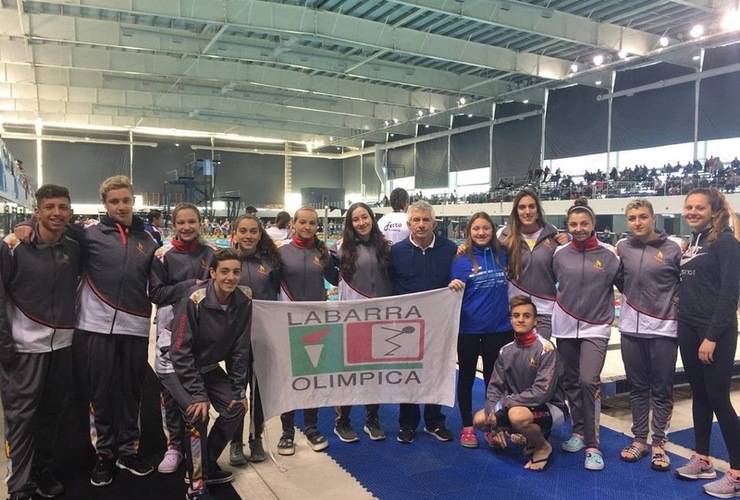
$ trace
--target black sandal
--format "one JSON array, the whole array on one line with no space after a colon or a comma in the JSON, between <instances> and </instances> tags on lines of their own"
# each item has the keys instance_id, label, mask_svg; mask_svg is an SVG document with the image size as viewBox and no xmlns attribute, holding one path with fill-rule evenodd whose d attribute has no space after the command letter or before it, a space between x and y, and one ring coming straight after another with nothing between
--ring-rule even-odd
<instances>
[{"instance_id":1,"label":"black sandal","mask_svg":"<svg viewBox=\"0 0 740 500\"><path fill-rule=\"evenodd\" d=\"M329 444L326 438L317 430L313 430L305 434L309 445L314 451L318 452L322 451L327 448Z\"/></svg>"},{"instance_id":2,"label":"black sandal","mask_svg":"<svg viewBox=\"0 0 740 500\"><path fill-rule=\"evenodd\" d=\"M647 447L643 449L633 443L628 446L624 448L620 454L620 458L624 461L633 463L638 461L647 456L648 452ZM624 457L623 453L628 454Z\"/></svg>"},{"instance_id":3,"label":"black sandal","mask_svg":"<svg viewBox=\"0 0 740 500\"><path fill-rule=\"evenodd\" d=\"M294 437L289 435L283 435L280 439L277 446L278 450L278 454L286 456L293 455L295 451Z\"/></svg>"},{"instance_id":4,"label":"black sandal","mask_svg":"<svg viewBox=\"0 0 740 500\"><path fill-rule=\"evenodd\" d=\"M671 467L670 457L664 452L657 452L653 453L651 460L651 469L662 472L669 471Z\"/></svg>"}]
</instances>

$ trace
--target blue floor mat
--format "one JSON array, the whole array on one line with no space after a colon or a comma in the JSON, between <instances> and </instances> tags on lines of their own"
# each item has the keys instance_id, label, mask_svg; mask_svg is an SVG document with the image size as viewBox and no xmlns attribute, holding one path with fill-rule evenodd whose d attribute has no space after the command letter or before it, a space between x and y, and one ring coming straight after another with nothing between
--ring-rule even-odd
<instances>
[{"instance_id":1,"label":"blue floor mat","mask_svg":"<svg viewBox=\"0 0 740 500\"><path fill-rule=\"evenodd\" d=\"M326 452L344 469L352 475L371 493L382 500L475 499L521 499L525 498L575 500L642 498L659 499L706 499L700 482L688 482L677 480L672 472L662 473L651 470L649 456L638 463L625 463L618 458L620 450L632 441L628 436L601 427L601 449L605 456L606 468L600 472L586 471L583 466L584 452L572 454L560 450L560 443L571 435L569 424L553 433L549 440L554 448L554 461L544 473L530 472L522 468L527 460L522 454L520 446L512 446L502 452L491 451L480 432L478 436L481 446L476 449L463 448L457 440L462 426L458 409L443 408L448 426L455 434L454 442L444 443L423 432L421 423L414 444L406 445L396 442L398 405L382 405L379 419L389 435L385 441L373 442L362 432L364 408L353 408L353 425L360 434L361 442L348 444L340 442L333 434L333 411L329 408L320 409L319 429L329 438L330 445ZM474 407L483 405L483 382L477 378L474 390ZM682 464L683 458L671 455L673 464Z\"/></svg>"},{"instance_id":2,"label":"blue floor mat","mask_svg":"<svg viewBox=\"0 0 740 500\"><path fill-rule=\"evenodd\" d=\"M710 455L729 462L729 455L720 430L718 422L714 422L712 426L710 445ZM671 442L685 447L689 449L695 449L694 430L690 428L680 431L669 433L668 437Z\"/></svg>"}]
</instances>

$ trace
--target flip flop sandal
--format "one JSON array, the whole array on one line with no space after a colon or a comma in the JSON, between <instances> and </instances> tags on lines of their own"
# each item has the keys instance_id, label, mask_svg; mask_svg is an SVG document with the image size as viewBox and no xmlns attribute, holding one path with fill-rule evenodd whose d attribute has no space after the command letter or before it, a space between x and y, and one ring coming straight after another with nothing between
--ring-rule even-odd
<instances>
[{"instance_id":1,"label":"flip flop sandal","mask_svg":"<svg viewBox=\"0 0 740 500\"><path fill-rule=\"evenodd\" d=\"M664 472L670 470L671 466L670 458L666 453L657 452L652 455L651 462L651 468L654 470Z\"/></svg>"},{"instance_id":2,"label":"flip flop sandal","mask_svg":"<svg viewBox=\"0 0 740 500\"><path fill-rule=\"evenodd\" d=\"M543 472L548 468L551 463L554 456L554 449L552 449L547 457L536 460L532 459L527 463L531 466L533 464L540 464L540 463L544 464L541 469L537 469L525 468L527 470L534 472Z\"/></svg>"},{"instance_id":3,"label":"flip flop sandal","mask_svg":"<svg viewBox=\"0 0 740 500\"><path fill-rule=\"evenodd\" d=\"M648 452L647 448L643 449L633 444L631 444L623 449L620 454L620 458L624 461L632 463L636 462L647 456ZM627 456L622 455L626 452Z\"/></svg>"}]
</instances>

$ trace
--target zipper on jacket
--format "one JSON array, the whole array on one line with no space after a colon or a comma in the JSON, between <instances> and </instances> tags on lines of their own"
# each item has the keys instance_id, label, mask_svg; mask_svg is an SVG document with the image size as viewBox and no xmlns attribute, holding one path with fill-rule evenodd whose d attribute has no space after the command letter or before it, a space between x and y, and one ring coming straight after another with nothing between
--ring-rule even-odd
<instances>
[{"instance_id":1,"label":"zipper on jacket","mask_svg":"<svg viewBox=\"0 0 740 500\"><path fill-rule=\"evenodd\" d=\"M52 298L51 307L53 322L54 325L57 325L58 323L56 315L55 300L56 296L57 272L58 262L57 257L55 254L55 246L50 247L52 254L53 265L52 290L51 296ZM50 340L50 348L53 353L54 349L54 340L57 330L56 326L54 326L53 329Z\"/></svg>"},{"instance_id":2,"label":"zipper on jacket","mask_svg":"<svg viewBox=\"0 0 740 500\"><path fill-rule=\"evenodd\" d=\"M121 269L121 277L118 282L117 306L114 310L114 314L109 334L113 334L114 329L117 318L117 316L121 302L122 286L123 274L126 270L128 258L128 252L130 239L127 235L126 241L124 245L125 250L124 253L124 260L123 265Z\"/></svg>"},{"instance_id":3,"label":"zipper on jacket","mask_svg":"<svg viewBox=\"0 0 740 500\"><path fill-rule=\"evenodd\" d=\"M585 272L586 256L586 252L584 251L580 253L582 253L581 279L581 285L580 289L584 291L585 279ZM580 338L580 324L581 322L578 318L576 321L576 338ZM583 296L581 292L579 295L579 306L582 306ZM582 311L581 307L579 307L578 311Z\"/></svg>"},{"instance_id":4,"label":"zipper on jacket","mask_svg":"<svg viewBox=\"0 0 740 500\"><path fill-rule=\"evenodd\" d=\"M645 251L647 247L645 244L643 247L639 264L638 269L639 270L637 279L638 281L638 285L637 289L642 291L641 280L643 263ZM639 333L640 319L640 311L636 309L636 318L635 333Z\"/></svg>"}]
</instances>

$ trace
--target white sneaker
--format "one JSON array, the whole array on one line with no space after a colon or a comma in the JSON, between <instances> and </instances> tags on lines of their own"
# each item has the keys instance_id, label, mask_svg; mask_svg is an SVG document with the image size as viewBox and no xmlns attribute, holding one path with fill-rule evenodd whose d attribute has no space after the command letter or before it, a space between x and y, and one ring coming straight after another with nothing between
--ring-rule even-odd
<instances>
[{"instance_id":1,"label":"white sneaker","mask_svg":"<svg viewBox=\"0 0 740 500\"><path fill-rule=\"evenodd\" d=\"M179 451L174 449L170 449L166 451L166 452L162 460L159 464L157 468L158 472L164 474L168 474L173 473L177 471L181 463L182 459L182 453Z\"/></svg>"}]
</instances>

